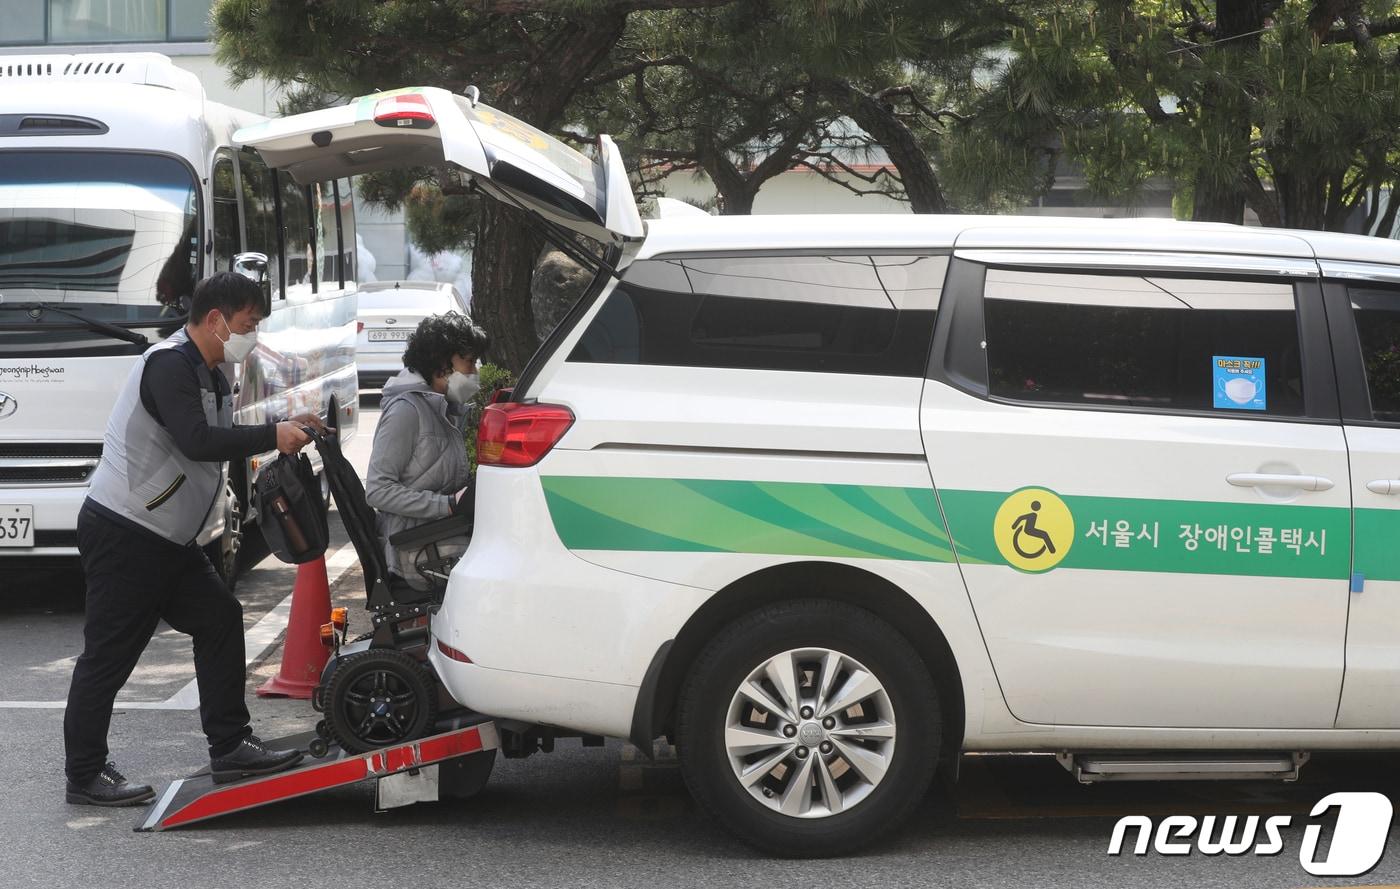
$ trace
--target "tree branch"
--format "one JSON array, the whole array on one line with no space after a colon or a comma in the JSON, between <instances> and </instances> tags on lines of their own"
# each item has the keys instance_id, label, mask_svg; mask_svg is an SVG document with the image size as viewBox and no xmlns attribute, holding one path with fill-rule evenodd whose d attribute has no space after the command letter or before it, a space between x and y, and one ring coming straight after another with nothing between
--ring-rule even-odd
<instances>
[{"instance_id":1,"label":"tree branch","mask_svg":"<svg viewBox=\"0 0 1400 889\"><path fill-rule=\"evenodd\" d=\"M918 111L929 118L938 121L945 117L953 119L961 123L965 123L971 120L970 116L959 113L951 108L931 109L921 100L918 94L911 85L906 84L880 90L871 94L872 98L883 101L887 98L896 96L907 98Z\"/></svg>"},{"instance_id":2,"label":"tree branch","mask_svg":"<svg viewBox=\"0 0 1400 889\"><path fill-rule=\"evenodd\" d=\"M582 89L590 89L608 83L620 80L630 75L639 74L649 68L658 67L689 67L694 64L689 58L683 55L672 55L657 59L649 59L643 58L631 63L617 67L585 79L581 84Z\"/></svg>"},{"instance_id":3,"label":"tree branch","mask_svg":"<svg viewBox=\"0 0 1400 889\"><path fill-rule=\"evenodd\" d=\"M1265 189L1253 164L1247 162L1244 166L1243 176L1246 201L1254 210L1262 225L1269 227L1282 227L1282 217L1277 199Z\"/></svg>"},{"instance_id":4,"label":"tree branch","mask_svg":"<svg viewBox=\"0 0 1400 889\"><path fill-rule=\"evenodd\" d=\"M825 93L863 130L884 148L892 164L898 171L903 189L916 213L948 213L948 206L940 183L927 152L910 129L881 101L849 82L838 78L827 78L814 83L812 87Z\"/></svg>"},{"instance_id":5,"label":"tree branch","mask_svg":"<svg viewBox=\"0 0 1400 889\"><path fill-rule=\"evenodd\" d=\"M889 190L881 188L867 189L859 188L834 174L829 168L814 164L806 160L800 160L797 165L811 170L830 182L846 189L859 196L876 195L883 195L905 203L909 202L909 197L901 190ZM864 181L876 184L875 180L879 178L882 174L888 176L892 182L898 182L897 178L885 171L868 178L851 170L851 174Z\"/></svg>"},{"instance_id":6,"label":"tree branch","mask_svg":"<svg viewBox=\"0 0 1400 889\"><path fill-rule=\"evenodd\" d=\"M611 0L586 6L572 0L463 0L464 7L488 14L515 15L536 13L560 15L571 18L584 19L598 14L652 10L693 9L713 8L731 4L737 0Z\"/></svg>"},{"instance_id":7,"label":"tree branch","mask_svg":"<svg viewBox=\"0 0 1400 889\"><path fill-rule=\"evenodd\" d=\"M883 167L871 174L865 174L858 171L830 152L816 151L808 151L804 153L804 158L799 160L799 164L820 173L824 169L810 162L810 158L818 158L825 162L828 167L834 167L841 172L871 184L876 184L882 177L893 182L899 182L898 177L891 172L889 167Z\"/></svg>"},{"instance_id":8,"label":"tree branch","mask_svg":"<svg viewBox=\"0 0 1400 889\"><path fill-rule=\"evenodd\" d=\"M1359 48L1365 47L1373 38L1400 33L1400 16L1392 17L1373 22L1367 22L1364 17L1358 16L1347 24L1324 32L1320 37L1320 43L1331 44L1345 42L1352 42Z\"/></svg>"}]
</instances>

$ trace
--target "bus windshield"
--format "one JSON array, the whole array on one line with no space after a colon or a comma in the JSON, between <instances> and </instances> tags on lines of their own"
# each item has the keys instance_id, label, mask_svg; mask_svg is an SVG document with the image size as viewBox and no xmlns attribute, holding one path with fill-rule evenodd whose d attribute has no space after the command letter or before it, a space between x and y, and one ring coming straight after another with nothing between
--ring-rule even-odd
<instances>
[{"instance_id":1,"label":"bus windshield","mask_svg":"<svg viewBox=\"0 0 1400 889\"><path fill-rule=\"evenodd\" d=\"M106 321L130 324L172 316L194 287L198 265L199 234L196 183L187 167L174 158L127 152L26 150L0 152L0 311L8 304L54 303Z\"/></svg>"}]
</instances>

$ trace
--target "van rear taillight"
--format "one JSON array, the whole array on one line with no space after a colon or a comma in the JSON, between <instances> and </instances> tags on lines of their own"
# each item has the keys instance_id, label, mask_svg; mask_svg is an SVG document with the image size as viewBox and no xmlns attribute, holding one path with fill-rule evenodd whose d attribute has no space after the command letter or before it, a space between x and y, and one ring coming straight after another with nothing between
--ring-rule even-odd
<instances>
[{"instance_id":1,"label":"van rear taillight","mask_svg":"<svg viewBox=\"0 0 1400 889\"><path fill-rule=\"evenodd\" d=\"M575 418L566 406L545 404L503 403L488 405L482 413L477 442L477 459L480 464L515 467L528 467L536 464L553 448L571 426Z\"/></svg>"},{"instance_id":2,"label":"van rear taillight","mask_svg":"<svg viewBox=\"0 0 1400 889\"><path fill-rule=\"evenodd\" d=\"M376 105L374 111L374 120L377 125L388 127L429 128L435 126L435 120L426 97L420 94L406 94L382 99Z\"/></svg>"}]
</instances>

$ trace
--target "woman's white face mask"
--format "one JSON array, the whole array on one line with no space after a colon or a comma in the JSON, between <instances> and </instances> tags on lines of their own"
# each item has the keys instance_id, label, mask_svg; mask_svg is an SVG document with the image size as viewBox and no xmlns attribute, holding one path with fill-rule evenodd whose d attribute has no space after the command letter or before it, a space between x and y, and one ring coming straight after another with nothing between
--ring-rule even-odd
<instances>
[{"instance_id":1,"label":"woman's white face mask","mask_svg":"<svg viewBox=\"0 0 1400 889\"><path fill-rule=\"evenodd\" d=\"M223 323L228 334L227 340L220 337L223 346L225 362L243 362L257 344L257 330L244 334L234 334L229 327L226 319L220 312L220 318Z\"/></svg>"},{"instance_id":2,"label":"woman's white face mask","mask_svg":"<svg viewBox=\"0 0 1400 889\"><path fill-rule=\"evenodd\" d=\"M480 389L479 376L475 374L465 374L455 370L448 378L446 396L450 402L461 405L469 402L477 393Z\"/></svg>"}]
</instances>

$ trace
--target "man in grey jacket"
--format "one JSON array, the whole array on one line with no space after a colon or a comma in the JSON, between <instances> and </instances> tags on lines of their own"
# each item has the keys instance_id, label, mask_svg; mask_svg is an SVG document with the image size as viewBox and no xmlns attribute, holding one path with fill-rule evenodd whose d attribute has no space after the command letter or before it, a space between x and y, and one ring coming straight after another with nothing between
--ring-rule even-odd
<instances>
[{"instance_id":1,"label":"man in grey jacket","mask_svg":"<svg viewBox=\"0 0 1400 889\"><path fill-rule=\"evenodd\" d=\"M211 774L217 782L289 768L301 758L299 751L270 749L252 735L244 698L245 672L242 609L195 542L216 518L215 506L225 487L225 462L274 450L293 455L310 441L302 425L321 425L315 417L246 426L233 424L233 397L219 365L246 360L256 344L256 328L264 313L260 286L236 273L223 271L195 287L187 326L143 353L115 402L106 430L101 460L78 518L77 539L87 585L83 651L74 668L64 721L66 798L70 804L121 806L141 804L154 796L151 786L129 783L108 759L107 736L115 700L161 620L192 637L202 725L209 745Z\"/></svg>"},{"instance_id":2,"label":"man in grey jacket","mask_svg":"<svg viewBox=\"0 0 1400 889\"><path fill-rule=\"evenodd\" d=\"M463 428L471 400L479 389L477 363L490 344L487 335L464 315L449 313L424 319L409 338L404 355L404 369L383 387L381 402L382 413L376 429L366 486L367 503L378 512L378 532L385 542L387 562L392 572L417 589L431 585L416 568L421 554L415 547L398 550L387 542L390 536L406 529L455 514L470 514L473 499ZM438 554L447 558L464 552L469 538L437 542Z\"/></svg>"}]
</instances>

